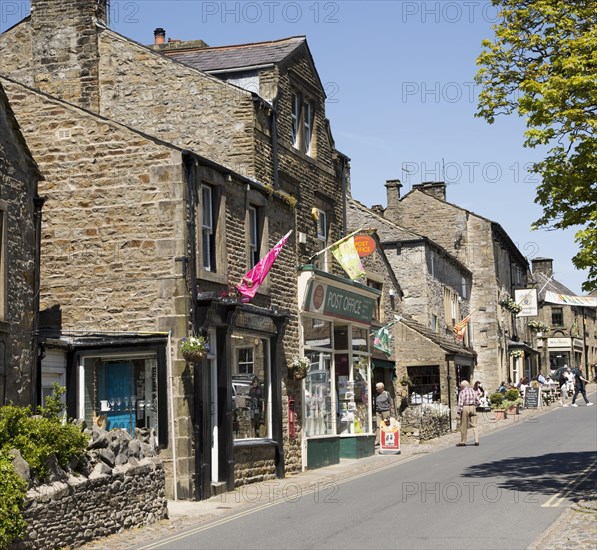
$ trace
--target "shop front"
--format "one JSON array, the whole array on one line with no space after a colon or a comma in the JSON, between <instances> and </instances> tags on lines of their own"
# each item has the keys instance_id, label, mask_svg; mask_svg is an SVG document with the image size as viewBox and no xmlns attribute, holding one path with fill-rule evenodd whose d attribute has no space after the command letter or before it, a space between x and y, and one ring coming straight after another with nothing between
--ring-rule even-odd
<instances>
[{"instance_id":1,"label":"shop front","mask_svg":"<svg viewBox=\"0 0 597 550\"><path fill-rule=\"evenodd\" d=\"M373 310L380 291L318 270L311 266L305 266L299 276L300 327L302 336L301 355L307 358L311 364L303 383L303 460L305 468L312 469L338 463L343 458L360 458L374 454L374 439L372 409L370 333Z\"/></svg>"},{"instance_id":2,"label":"shop front","mask_svg":"<svg viewBox=\"0 0 597 550\"><path fill-rule=\"evenodd\" d=\"M582 364L583 347L583 343L581 339L572 337L553 337L546 339L547 343L547 350L549 365L549 370L554 371L563 366L575 367Z\"/></svg>"},{"instance_id":3,"label":"shop front","mask_svg":"<svg viewBox=\"0 0 597 550\"><path fill-rule=\"evenodd\" d=\"M134 437L137 429L144 429L148 439L156 447L168 447L168 391L167 361L169 341L166 334L114 336L109 335L90 337L80 336L58 340L46 340L43 344L43 356L41 368L41 385L42 405L47 396L53 394L53 383L67 387L67 412L69 416L84 419L89 427L96 426L107 430L122 429Z\"/></svg>"},{"instance_id":4,"label":"shop front","mask_svg":"<svg viewBox=\"0 0 597 550\"><path fill-rule=\"evenodd\" d=\"M196 470L198 474L197 499L204 499L225 490L230 490L253 479L276 479L284 476L283 418L281 389L283 376L281 346L288 314L270 309L221 299L199 301L199 326L210 342L210 352L205 360L195 363L196 418L201 419L195 434L198 446Z\"/></svg>"}]
</instances>

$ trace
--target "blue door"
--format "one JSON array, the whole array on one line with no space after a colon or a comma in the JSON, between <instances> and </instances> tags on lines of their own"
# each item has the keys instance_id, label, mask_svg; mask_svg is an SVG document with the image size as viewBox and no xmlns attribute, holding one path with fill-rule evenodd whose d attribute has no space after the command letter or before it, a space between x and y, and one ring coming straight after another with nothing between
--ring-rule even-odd
<instances>
[{"instance_id":1,"label":"blue door","mask_svg":"<svg viewBox=\"0 0 597 550\"><path fill-rule=\"evenodd\" d=\"M118 428L126 430L133 435L136 424L136 412L133 397L135 393L134 368L131 362L123 361L121 362L105 362L98 372L98 400L107 400L109 408L105 413L107 417L107 430Z\"/></svg>"}]
</instances>

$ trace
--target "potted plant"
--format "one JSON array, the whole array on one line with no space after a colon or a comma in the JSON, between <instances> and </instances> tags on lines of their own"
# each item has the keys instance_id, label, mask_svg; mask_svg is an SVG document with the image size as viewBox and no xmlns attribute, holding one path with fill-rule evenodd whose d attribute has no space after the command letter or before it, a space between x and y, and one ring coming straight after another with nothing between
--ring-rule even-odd
<instances>
[{"instance_id":1,"label":"potted plant","mask_svg":"<svg viewBox=\"0 0 597 550\"><path fill-rule=\"evenodd\" d=\"M306 377L308 371L311 365L309 358L305 357L300 357L296 354L289 366L289 370L292 378L296 380L300 380Z\"/></svg>"},{"instance_id":2,"label":"potted plant","mask_svg":"<svg viewBox=\"0 0 597 550\"><path fill-rule=\"evenodd\" d=\"M504 395L498 392L497 392L490 395L489 400L491 404L493 410L496 416L496 420L505 419L507 418L507 414L505 409L503 407Z\"/></svg>"},{"instance_id":3,"label":"potted plant","mask_svg":"<svg viewBox=\"0 0 597 550\"><path fill-rule=\"evenodd\" d=\"M189 362L194 362L199 361L205 358L210 349L208 341L204 336L191 336L190 337L186 337L181 340L180 350L185 360Z\"/></svg>"},{"instance_id":4,"label":"potted plant","mask_svg":"<svg viewBox=\"0 0 597 550\"><path fill-rule=\"evenodd\" d=\"M522 401L519 390L515 388L512 388L507 391L504 396L504 400L502 406L508 413L513 414L520 414L520 405Z\"/></svg>"}]
</instances>

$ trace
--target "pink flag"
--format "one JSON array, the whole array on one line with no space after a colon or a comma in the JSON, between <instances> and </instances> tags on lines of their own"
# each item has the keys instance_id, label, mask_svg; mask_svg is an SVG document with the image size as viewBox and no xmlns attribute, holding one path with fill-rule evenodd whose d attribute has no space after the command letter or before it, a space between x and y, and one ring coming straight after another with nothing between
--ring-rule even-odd
<instances>
[{"instance_id":1,"label":"pink flag","mask_svg":"<svg viewBox=\"0 0 597 550\"><path fill-rule=\"evenodd\" d=\"M262 258L258 262L243 278L241 283L235 287L241 295L243 304L249 302L254 296L257 290L266 277L269 271L292 232L291 230Z\"/></svg>"}]
</instances>

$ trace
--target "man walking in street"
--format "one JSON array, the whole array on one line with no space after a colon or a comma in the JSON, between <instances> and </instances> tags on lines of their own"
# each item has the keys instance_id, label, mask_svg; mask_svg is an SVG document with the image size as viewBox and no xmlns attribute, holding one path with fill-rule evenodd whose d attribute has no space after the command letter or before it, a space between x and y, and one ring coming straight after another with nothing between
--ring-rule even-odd
<instances>
[{"instance_id":1,"label":"man walking in street","mask_svg":"<svg viewBox=\"0 0 597 550\"><path fill-rule=\"evenodd\" d=\"M385 390L384 384L380 382L376 384L375 408L377 417L377 424L375 441L375 445L378 446L380 442L380 437L381 423L383 422L389 424L391 415L394 408L394 402L389 392Z\"/></svg>"},{"instance_id":2,"label":"man walking in street","mask_svg":"<svg viewBox=\"0 0 597 550\"><path fill-rule=\"evenodd\" d=\"M478 396L467 380L463 380L460 385L461 389L458 398L457 413L460 417L461 427L461 441L456 446L466 446L469 424L472 429L475 441L474 445L479 447L479 439L477 427L477 414L476 409L479 404Z\"/></svg>"},{"instance_id":3,"label":"man walking in street","mask_svg":"<svg viewBox=\"0 0 597 550\"><path fill-rule=\"evenodd\" d=\"M587 406L591 406L594 404L588 401L586 394L585 384L589 382L584 376L581 365L574 370L575 378L575 383L574 394L572 400L572 407L578 407L575 402L577 397L580 392L585 402Z\"/></svg>"}]
</instances>

